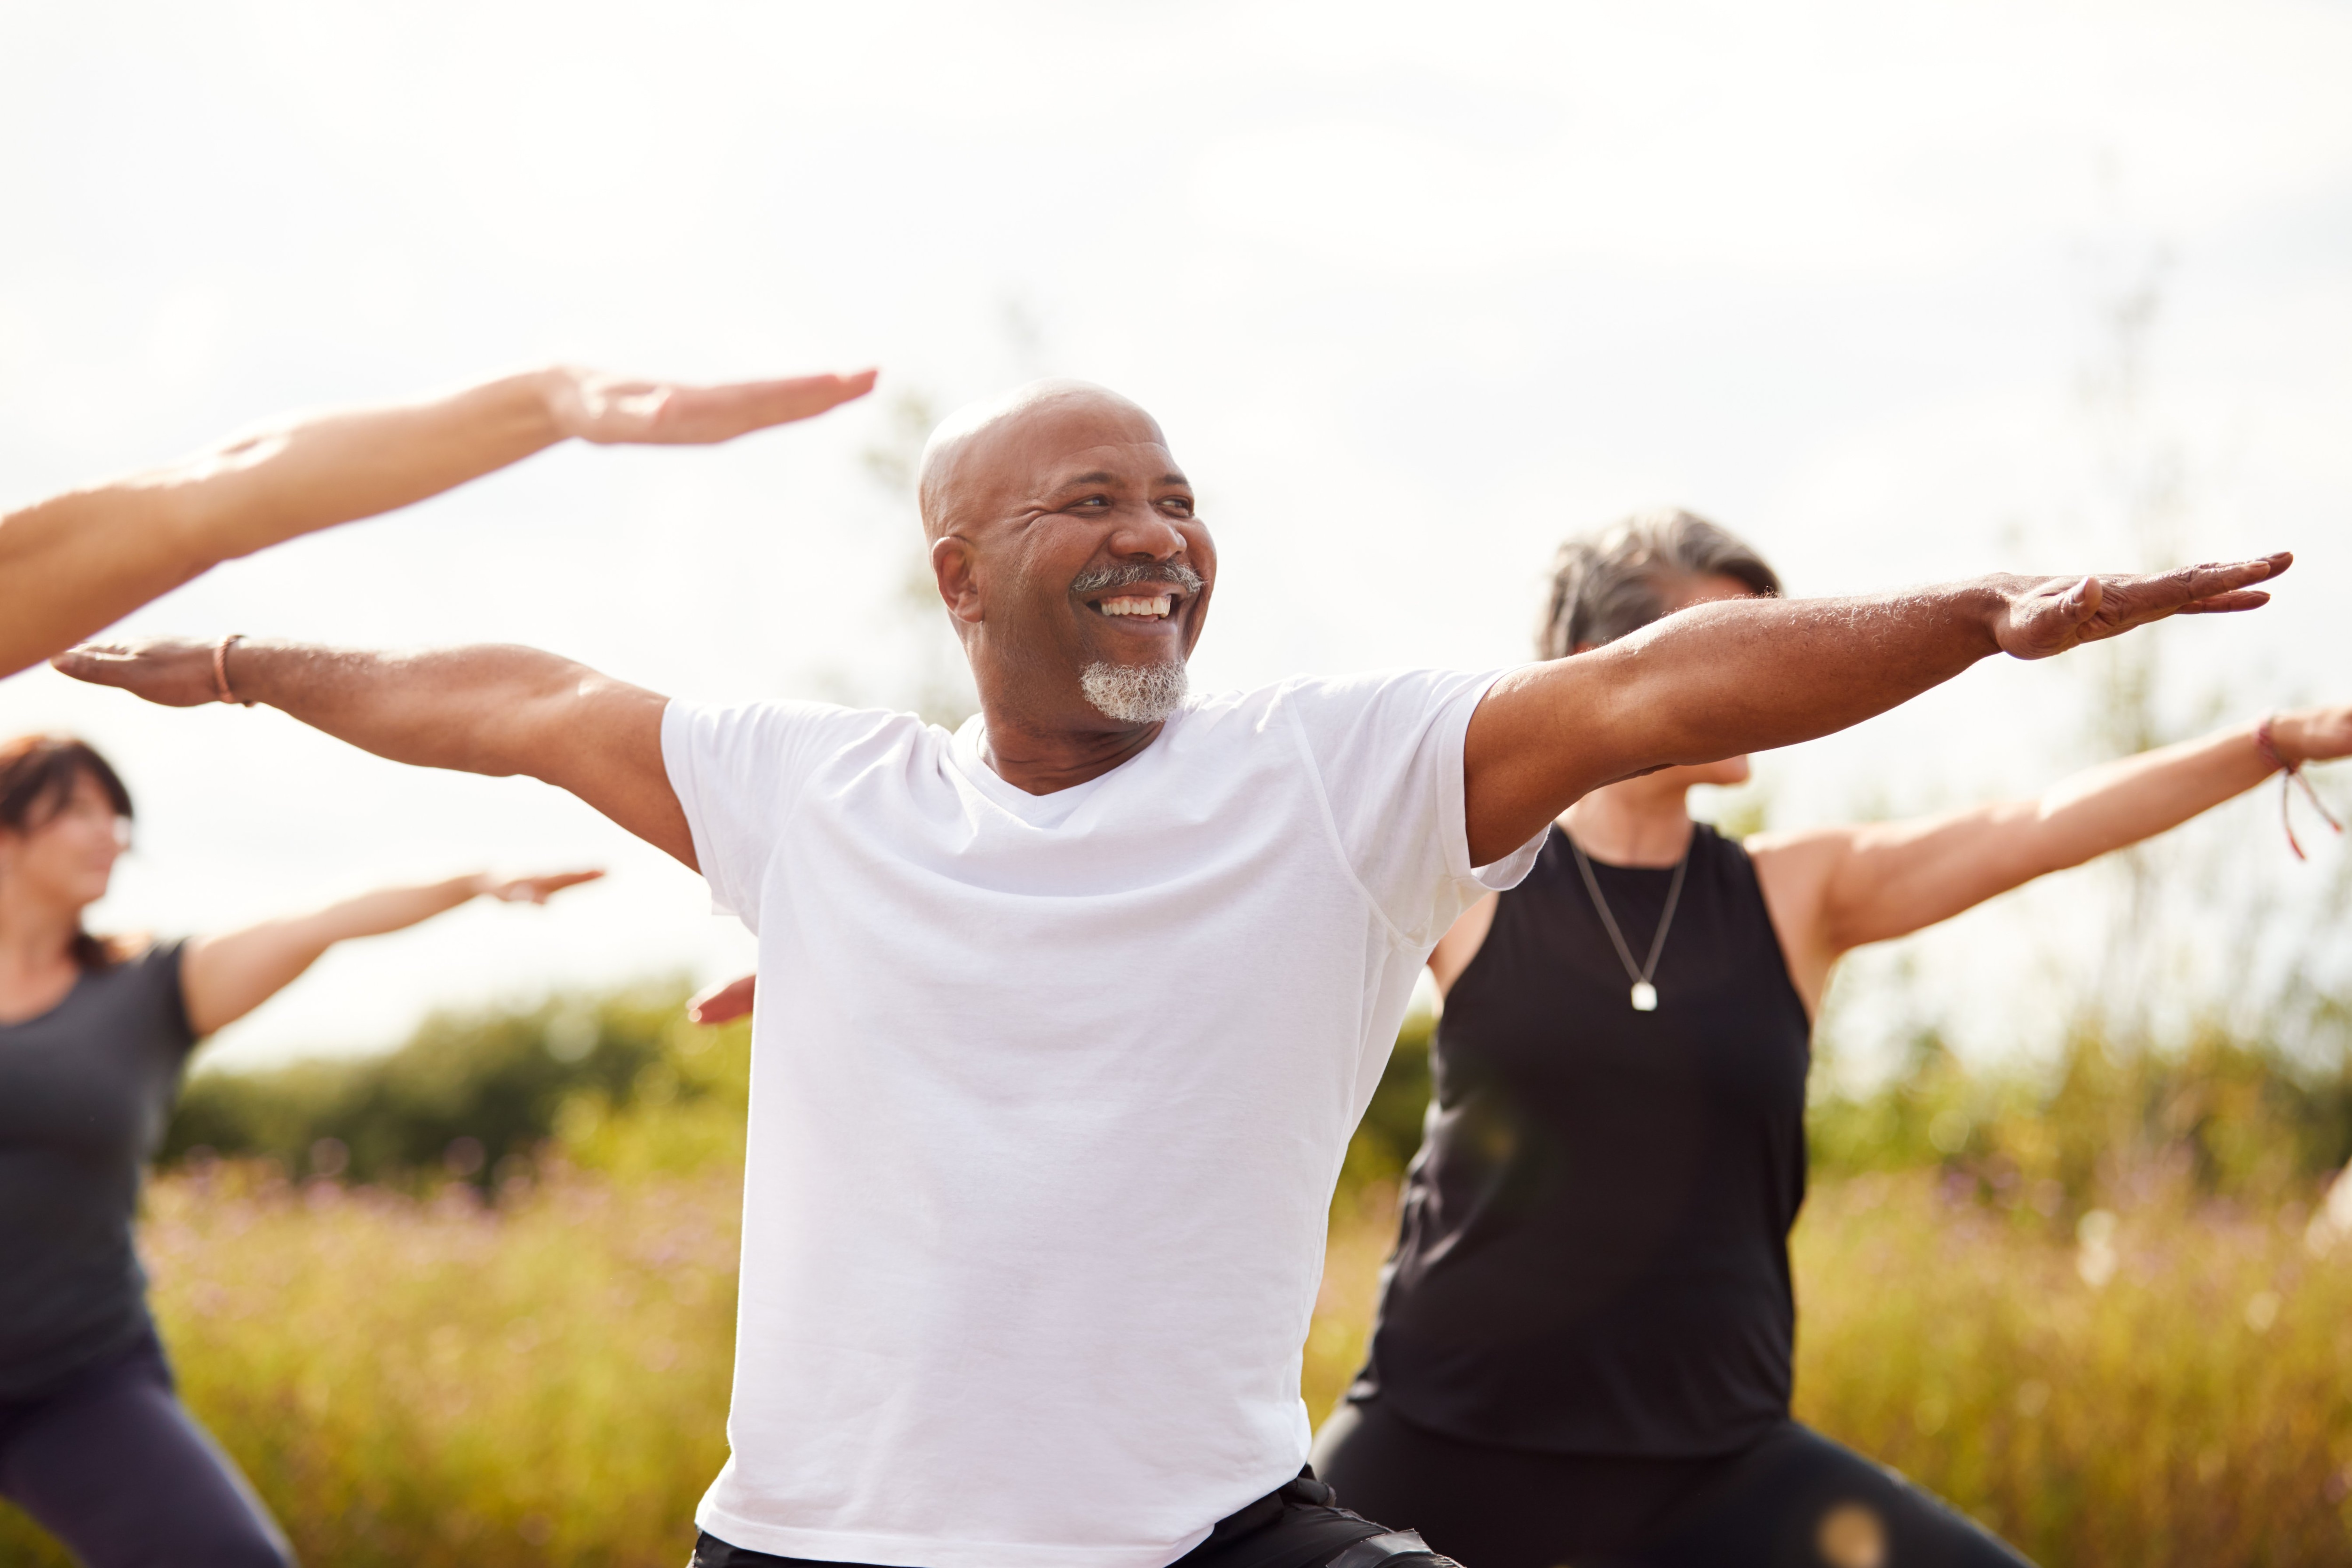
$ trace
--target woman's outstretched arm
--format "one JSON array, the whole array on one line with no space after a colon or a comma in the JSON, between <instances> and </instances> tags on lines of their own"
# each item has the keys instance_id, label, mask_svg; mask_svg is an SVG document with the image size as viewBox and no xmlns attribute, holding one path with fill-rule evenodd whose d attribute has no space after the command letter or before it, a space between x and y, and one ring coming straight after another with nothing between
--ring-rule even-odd
<instances>
[{"instance_id":1,"label":"woman's outstretched arm","mask_svg":"<svg viewBox=\"0 0 2352 1568\"><path fill-rule=\"evenodd\" d=\"M2352 706L2280 713L2271 722L2270 737L2277 760L2263 751L2253 723L2084 770L2034 797L1934 817L1757 837L1748 846L1800 988L1812 1002L1836 957L1853 947L1916 932L2025 883L2161 833L2274 776L2279 760L2291 765L2352 755Z\"/></svg>"},{"instance_id":2,"label":"woman's outstretched arm","mask_svg":"<svg viewBox=\"0 0 2352 1568\"><path fill-rule=\"evenodd\" d=\"M283 418L158 470L67 493L0 517L0 677L13 674L90 635L131 611L223 562L311 531L406 507L574 437L599 444L714 444L764 427L813 416L871 390L875 373L814 376L706 388L622 379L569 368L530 371L407 404Z\"/></svg>"},{"instance_id":3,"label":"woman's outstretched arm","mask_svg":"<svg viewBox=\"0 0 2352 1568\"><path fill-rule=\"evenodd\" d=\"M594 870L508 880L479 873L433 883L378 890L306 915L267 921L239 931L191 941L182 959L182 989L191 1028L201 1038L248 1013L294 980L336 942L405 929L485 894L507 902L542 904L555 892L603 876Z\"/></svg>"}]
</instances>

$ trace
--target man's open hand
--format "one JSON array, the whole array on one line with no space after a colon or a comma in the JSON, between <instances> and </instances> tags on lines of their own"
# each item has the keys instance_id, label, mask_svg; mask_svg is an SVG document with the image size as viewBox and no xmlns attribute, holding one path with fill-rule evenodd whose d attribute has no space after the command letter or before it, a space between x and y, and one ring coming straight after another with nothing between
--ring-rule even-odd
<instances>
[{"instance_id":1,"label":"man's open hand","mask_svg":"<svg viewBox=\"0 0 2352 1568\"><path fill-rule=\"evenodd\" d=\"M869 392L878 373L871 369L846 376L827 374L707 387L621 378L579 369L549 373L548 403L561 434L599 444L701 444L721 443L756 430L812 417Z\"/></svg>"},{"instance_id":2,"label":"man's open hand","mask_svg":"<svg viewBox=\"0 0 2352 1568\"><path fill-rule=\"evenodd\" d=\"M118 687L159 705L179 707L201 706L219 700L215 676L213 643L184 638L163 638L141 641L80 643L49 661L59 672L84 682Z\"/></svg>"},{"instance_id":3,"label":"man's open hand","mask_svg":"<svg viewBox=\"0 0 2352 1568\"><path fill-rule=\"evenodd\" d=\"M2040 659L2175 614L2226 612L2253 609L2268 602L2269 595L2250 586L2276 577L2292 564L2293 555L2283 552L2261 559L2230 564L2207 564L2149 575L2105 574L2075 579L2007 579L2000 583L2005 601L1994 620L1993 632L2001 650L2021 659Z\"/></svg>"}]
</instances>

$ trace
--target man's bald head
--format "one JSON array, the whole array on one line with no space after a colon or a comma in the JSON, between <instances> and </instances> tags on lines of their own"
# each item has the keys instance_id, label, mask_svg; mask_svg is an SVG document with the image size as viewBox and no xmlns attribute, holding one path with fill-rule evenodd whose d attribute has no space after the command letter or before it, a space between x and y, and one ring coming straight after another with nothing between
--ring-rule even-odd
<instances>
[{"instance_id":1,"label":"man's bald head","mask_svg":"<svg viewBox=\"0 0 2352 1568\"><path fill-rule=\"evenodd\" d=\"M1165 439L1153 418L1131 400L1095 383L1059 378L1035 381L960 408L942 421L927 442L919 465L919 503L927 538L934 539L1003 514L1009 494L1033 490L1048 482L1055 460L1095 445L1147 442L1164 448Z\"/></svg>"},{"instance_id":2,"label":"man's bald head","mask_svg":"<svg viewBox=\"0 0 2352 1568\"><path fill-rule=\"evenodd\" d=\"M992 731L1090 737L1089 747L1111 735L1122 746L1147 735L1183 700L1185 660L1198 636L1214 580L1214 546L1158 423L1135 402L1092 383L1039 381L956 412L927 443L918 489L936 583L973 669Z\"/></svg>"}]
</instances>

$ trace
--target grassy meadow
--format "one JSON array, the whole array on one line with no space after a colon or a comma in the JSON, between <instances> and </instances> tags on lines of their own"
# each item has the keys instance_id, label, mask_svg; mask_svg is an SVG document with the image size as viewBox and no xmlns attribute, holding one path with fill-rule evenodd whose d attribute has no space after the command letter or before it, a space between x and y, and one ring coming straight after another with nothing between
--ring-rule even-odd
<instances>
[{"instance_id":1,"label":"grassy meadow","mask_svg":"<svg viewBox=\"0 0 2352 1568\"><path fill-rule=\"evenodd\" d=\"M317 1069L194 1084L169 1166L151 1187L143 1235L159 1313L190 1404L241 1461L313 1565L667 1564L684 1561L693 1504L722 1460L735 1274L744 1033L668 1024L675 996L655 993L433 1023L403 1058L366 1065L350 1083ZM2072 1071L2036 1091L1972 1082L1931 1055L1907 1080L1859 1103L1825 1099L1815 1113L1819 1181L1798 1234L1801 1416L1949 1497L2049 1565L2340 1564L2352 1557L2352 1215L2322 1207L2345 1082L2301 1078L2221 1040L2178 1061L2118 1069L2088 1045ZM1304 1362L1303 1389L1319 1419L1360 1359L1423 1079L1419 1035L1406 1039L1333 1208L1329 1265ZM19 1516L0 1510L0 1563L65 1563ZM471 1066L429 1094L423 1061Z\"/></svg>"}]
</instances>

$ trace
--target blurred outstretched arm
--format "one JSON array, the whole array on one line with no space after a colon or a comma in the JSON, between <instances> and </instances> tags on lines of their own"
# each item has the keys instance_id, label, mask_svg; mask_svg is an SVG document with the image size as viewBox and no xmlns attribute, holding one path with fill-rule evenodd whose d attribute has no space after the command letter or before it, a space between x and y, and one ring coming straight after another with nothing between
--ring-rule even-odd
<instances>
[{"instance_id":1,"label":"blurred outstretched arm","mask_svg":"<svg viewBox=\"0 0 2352 1568\"><path fill-rule=\"evenodd\" d=\"M1465 816L1474 865L1506 856L1591 789L1658 768L1781 747L1836 731L1899 705L1996 653L2040 659L2173 614L2255 609L2269 597L2252 587L2285 571L2293 558L2283 553L2259 560L2156 574L2047 579L2000 577L1884 596L1830 600L1729 600L1697 605L1602 647L1510 673L1496 683L1472 718L1465 746Z\"/></svg>"},{"instance_id":2,"label":"blurred outstretched arm","mask_svg":"<svg viewBox=\"0 0 2352 1568\"><path fill-rule=\"evenodd\" d=\"M485 873L428 884L382 889L306 915L267 921L236 932L191 941L182 958L181 985L191 1030L201 1038L246 1015L298 977L330 947L341 941L405 929L486 894L505 902L545 903L555 892L602 877L603 872L593 870L505 880Z\"/></svg>"},{"instance_id":3,"label":"blurred outstretched arm","mask_svg":"<svg viewBox=\"0 0 2352 1568\"><path fill-rule=\"evenodd\" d=\"M1756 837L1748 844L1793 976L1810 1002L1816 1000L1837 957L1857 946L1909 935L2049 873L2063 870L2159 834L2252 788L2285 766L2352 756L2352 706L2281 713L2270 722L2267 752L2253 723L2084 770L2033 797L1906 821L1857 824Z\"/></svg>"},{"instance_id":4,"label":"blurred outstretched arm","mask_svg":"<svg viewBox=\"0 0 2352 1568\"><path fill-rule=\"evenodd\" d=\"M525 458L568 437L597 443L709 444L821 413L871 390L875 373L815 376L705 388L617 379L587 371L560 368L515 375L410 404L284 418L167 467L58 496L0 517L0 677L24 669L222 562L310 532L404 507Z\"/></svg>"}]
</instances>

